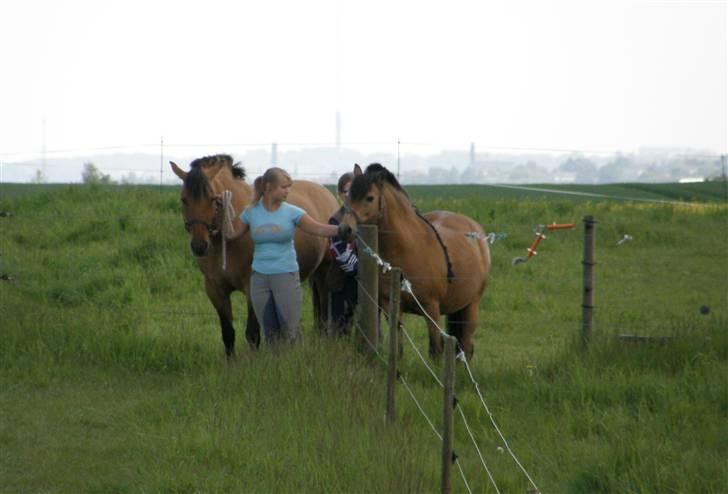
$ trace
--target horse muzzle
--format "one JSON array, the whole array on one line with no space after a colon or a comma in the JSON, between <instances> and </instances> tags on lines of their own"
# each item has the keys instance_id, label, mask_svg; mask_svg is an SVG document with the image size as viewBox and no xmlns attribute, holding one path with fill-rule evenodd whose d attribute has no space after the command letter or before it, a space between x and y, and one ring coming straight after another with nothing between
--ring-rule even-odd
<instances>
[{"instance_id":1,"label":"horse muzzle","mask_svg":"<svg viewBox=\"0 0 728 494\"><path fill-rule=\"evenodd\" d=\"M203 240L192 239L190 242L190 249L193 255L197 257L201 257L206 255L209 248L209 241Z\"/></svg>"},{"instance_id":2,"label":"horse muzzle","mask_svg":"<svg viewBox=\"0 0 728 494\"><path fill-rule=\"evenodd\" d=\"M337 236L338 236L348 242L353 238L353 230L351 225L344 223L339 223L337 230Z\"/></svg>"}]
</instances>

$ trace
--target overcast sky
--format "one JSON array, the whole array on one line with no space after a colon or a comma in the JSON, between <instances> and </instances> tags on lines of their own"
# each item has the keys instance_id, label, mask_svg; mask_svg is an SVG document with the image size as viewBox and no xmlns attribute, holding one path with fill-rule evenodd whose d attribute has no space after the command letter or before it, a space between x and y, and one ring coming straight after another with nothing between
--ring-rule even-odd
<instances>
[{"instance_id":1,"label":"overcast sky","mask_svg":"<svg viewBox=\"0 0 728 494\"><path fill-rule=\"evenodd\" d=\"M342 146L391 151L398 139L412 152L430 153L476 143L478 148L567 149L590 151L632 151L642 147L686 147L724 154L728 146L727 13L726 1L626 1L604 0L440 1L354 0L156 1L1 0L0 5L0 160L8 162L27 152L73 150L159 143L162 136L167 144L220 144L219 151L227 151L226 144L334 145L336 111L341 112Z\"/></svg>"}]
</instances>

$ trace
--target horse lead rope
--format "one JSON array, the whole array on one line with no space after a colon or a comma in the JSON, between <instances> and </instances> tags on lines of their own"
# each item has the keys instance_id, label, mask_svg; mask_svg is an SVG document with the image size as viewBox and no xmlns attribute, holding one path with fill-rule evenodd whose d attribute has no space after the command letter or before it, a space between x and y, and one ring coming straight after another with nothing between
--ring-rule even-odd
<instances>
[{"instance_id":1,"label":"horse lead rope","mask_svg":"<svg viewBox=\"0 0 728 494\"><path fill-rule=\"evenodd\" d=\"M229 190L224 190L222 198L222 237L221 241L222 247L222 270L226 271L226 252L227 236L233 232L232 222L235 212L231 204L232 194Z\"/></svg>"}]
</instances>

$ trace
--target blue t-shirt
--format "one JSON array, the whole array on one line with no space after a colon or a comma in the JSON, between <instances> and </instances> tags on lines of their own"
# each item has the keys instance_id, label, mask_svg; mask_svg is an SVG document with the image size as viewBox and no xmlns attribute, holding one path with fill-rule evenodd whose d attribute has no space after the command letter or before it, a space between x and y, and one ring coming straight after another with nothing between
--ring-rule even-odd
<instances>
[{"instance_id":1,"label":"blue t-shirt","mask_svg":"<svg viewBox=\"0 0 728 494\"><path fill-rule=\"evenodd\" d=\"M254 271L263 274L279 274L299 271L297 259L293 240L296 226L305 213L303 209L285 202L274 212L267 211L261 201L253 207L246 208L240 215L240 219L249 225L252 239L255 245L252 267Z\"/></svg>"}]
</instances>

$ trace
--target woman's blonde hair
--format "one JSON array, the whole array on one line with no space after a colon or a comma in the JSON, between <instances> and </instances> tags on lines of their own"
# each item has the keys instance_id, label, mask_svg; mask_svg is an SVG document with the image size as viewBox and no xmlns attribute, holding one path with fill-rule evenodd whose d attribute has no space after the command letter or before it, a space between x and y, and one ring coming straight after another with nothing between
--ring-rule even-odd
<instances>
[{"instance_id":1,"label":"woman's blonde hair","mask_svg":"<svg viewBox=\"0 0 728 494\"><path fill-rule=\"evenodd\" d=\"M293 182L288 172L281 168L277 167L271 167L266 170L263 175L256 178L253 185L255 194L251 206L255 206L259 203L265 192L267 184L270 184L274 186L279 184L284 181Z\"/></svg>"}]
</instances>

